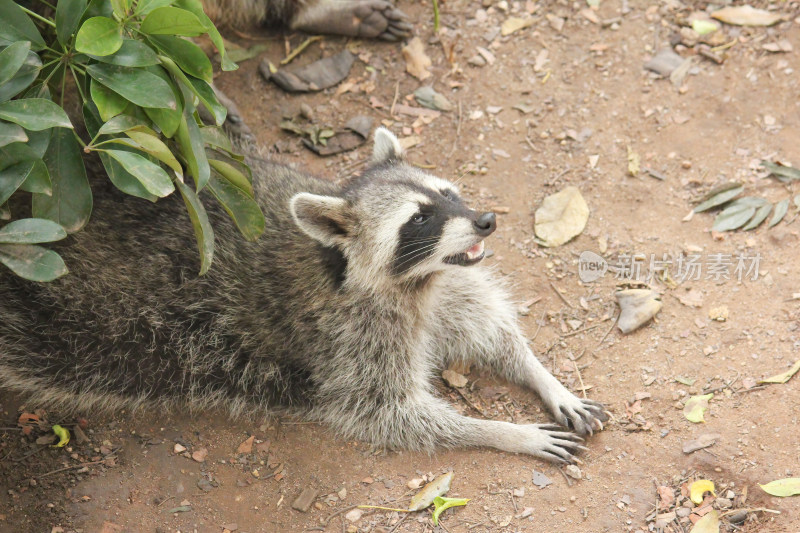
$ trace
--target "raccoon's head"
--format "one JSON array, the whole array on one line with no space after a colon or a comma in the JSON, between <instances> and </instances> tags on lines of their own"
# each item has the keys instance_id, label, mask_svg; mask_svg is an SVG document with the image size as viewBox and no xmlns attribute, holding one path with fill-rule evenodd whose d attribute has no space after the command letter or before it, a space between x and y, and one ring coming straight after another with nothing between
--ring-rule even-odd
<instances>
[{"instance_id":1,"label":"raccoon's head","mask_svg":"<svg viewBox=\"0 0 800 533\"><path fill-rule=\"evenodd\" d=\"M340 196L323 196L301 192L291 199L290 208L297 225L307 234L325 246L339 249L347 262L345 282L373 288L389 285L407 285L409 281L427 277L442 270L468 267L481 261L484 256L484 238L493 233L496 227L495 213L479 213L466 206L455 185L412 166L404 161L400 144L395 136L384 127L376 130L372 164L364 173L344 188Z\"/></svg>"}]
</instances>

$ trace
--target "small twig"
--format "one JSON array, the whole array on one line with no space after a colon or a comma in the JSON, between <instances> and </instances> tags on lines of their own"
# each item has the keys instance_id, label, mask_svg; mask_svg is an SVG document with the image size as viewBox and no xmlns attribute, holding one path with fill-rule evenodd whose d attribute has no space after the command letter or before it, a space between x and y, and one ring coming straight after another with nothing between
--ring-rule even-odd
<instances>
[{"instance_id":1,"label":"small twig","mask_svg":"<svg viewBox=\"0 0 800 533\"><path fill-rule=\"evenodd\" d=\"M572 487L573 483L572 482L563 470L559 467L557 469L562 475L565 479L568 485L568 487Z\"/></svg>"},{"instance_id":2,"label":"small twig","mask_svg":"<svg viewBox=\"0 0 800 533\"><path fill-rule=\"evenodd\" d=\"M531 343L535 340L539 333L542 327L543 322L544 324L544 319L546 314L546 310L542 312L542 316L540 320L537 324L537 329L535 333L531 339Z\"/></svg>"},{"instance_id":3,"label":"small twig","mask_svg":"<svg viewBox=\"0 0 800 533\"><path fill-rule=\"evenodd\" d=\"M568 301L554 284L553 282L549 282L549 283L551 287L558 296L568 307L573 308L574 308L572 304Z\"/></svg>"},{"instance_id":4,"label":"small twig","mask_svg":"<svg viewBox=\"0 0 800 533\"><path fill-rule=\"evenodd\" d=\"M390 110L390 116L394 116L395 112L395 108L399 95L399 80L395 85L395 91L394 96Z\"/></svg>"},{"instance_id":5,"label":"small twig","mask_svg":"<svg viewBox=\"0 0 800 533\"><path fill-rule=\"evenodd\" d=\"M617 324L620 315L617 315L612 325L600 340L597 346L598 347L602 346L603 343L607 337L611 332Z\"/></svg>"},{"instance_id":6,"label":"small twig","mask_svg":"<svg viewBox=\"0 0 800 533\"><path fill-rule=\"evenodd\" d=\"M455 388L455 389L468 405L482 416L485 418L488 418L486 414L471 401L459 388Z\"/></svg>"},{"instance_id":7,"label":"small twig","mask_svg":"<svg viewBox=\"0 0 800 533\"><path fill-rule=\"evenodd\" d=\"M776 514L781 514L781 511L764 508L747 508L741 509L734 509L727 511L719 515L720 519L721 518L727 515L732 514L736 512L745 511L748 513L753 512L764 512Z\"/></svg>"},{"instance_id":8,"label":"small twig","mask_svg":"<svg viewBox=\"0 0 800 533\"><path fill-rule=\"evenodd\" d=\"M323 36L317 35L308 38L302 43L288 54L280 63L281 65L285 65L289 63L296 57L301 53L311 44L324 38Z\"/></svg>"},{"instance_id":9,"label":"small twig","mask_svg":"<svg viewBox=\"0 0 800 533\"><path fill-rule=\"evenodd\" d=\"M41 475L35 477L43 478L48 476L54 474L78 468L104 463L107 457L100 460L87 462L58 469L51 471Z\"/></svg>"},{"instance_id":10,"label":"small twig","mask_svg":"<svg viewBox=\"0 0 800 533\"><path fill-rule=\"evenodd\" d=\"M394 533L399 527L410 515L411 514L404 514L400 519L388 532L389 533Z\"/></svg>"},{"instance_id":11,"label":"small twig","mask_svg":"<svg viewBox=\"0 0 800 533\"><path fill-rule=\"evenodd\" d=\"M602 325L602 323L598 323L598 324L578 330L561 335L562 338L566 338L569 337L590 331L597 328Z\"/></svg>"},{"instance_id":12,"label":"small twig","mask_svg":"<svg viewBox=\"0 0 800 533\"><path fill-rule=\"evenodd\" d=\"M170 500L174 499L174 496L169 496L160 502L157 506L157 508L164 504L166 502Z\"/></svg>"},{"instance_id":13,"label":"small twig","mask_svg":"<svg viewBox=\"0 0 800 533\"><path fill-rule=\"evenodd\" d=\"M406 513L413 512L407 509L393 508L379 506L367 505L358 505L357 507L360 509L376 509Z\"/></svg>"},{"instance_id":14,"label":"small twig","mask_svg":"<svg viewBox=\"0 0 800 533\"><path fill-rule=\"evenodd\" d=\"M579 365L575 364L576 358L569 358L572 362L578 376L581 387L581 390L584 398L587 398L586 390L585 385L583 381ZM585 352L585 348L579 357L582 357Z\"/></svg>"}]
</instances>

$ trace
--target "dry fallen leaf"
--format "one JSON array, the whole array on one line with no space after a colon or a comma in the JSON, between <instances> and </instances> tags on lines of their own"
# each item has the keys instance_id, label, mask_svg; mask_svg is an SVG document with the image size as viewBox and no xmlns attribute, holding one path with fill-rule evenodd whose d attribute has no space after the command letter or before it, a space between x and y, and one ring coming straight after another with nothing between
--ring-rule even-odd
<instances>
[{"instance_id":1,"label":"dry fallen leaf","mask_svg":"<svg viewBox=\"0 0 800 533\"><path fill-rule=\"evenodd\" d=\"M786 497L800 494L800 478L787 478L773 481L764 485L759 485L764 491L771 495L779 497Z\"/></svg>"},{"instance_id":2,"label":"dry fallen leaf","mask_svg":"<svg viewBox=\"0 0 800 533\"><path fill-rule=\"evenodd\" d=\"M629 146L627 147L628 167L628 173L634 177L638 175L640 171L640 156Z\"/></svg>"},{"instance_id":3,"label":"dry fallen leaf","mask_svg":"<svg viewBox=\"0 0 800 533\"><path fill-rule=\"evenodd\" d=\"M251 436L240 444L237 449L237 453L248 454L252 452L253 443L254 443L255 436Z\"/></svg>"},{"instance_id":4,"label":"dry fallen leaf","mask_svg":"<svg viewBox=\"0 0 800 533\"><path fill-rule=\"evenodd\" d=\"M697 439L695 439L683 442L682 450L684 454L689 454L702 449L712 446L721 435L717 433L708 433L700 435Z\"/></svg>"},{"instance_id":5,"label":"dry fallen leaf","mask_svg":"<svg viewBox=\"0 0 800 533\"><path fill-rule=\"evenodd\" d=\"M789 370L783 373L775 375L765 379L758 382L759 384L766 383L785 383L800 370L800 360L798 360Z\"/></svg>"},{"instance_id":6,"label":"dry fallen leaf","mask_svg":"<svg viewBox=\"0 0 800 533\"><path fill-rule=\"evenodd\" d=\"M419 37L414 37L407 45L402 48L402 53L406 61L406 71L413 76L420 80L424 80L431 76L431 73L426 69L432 65L430 58L426 55L423 43Z\"/></svg>"},{"instance_id":7,"label":"dry fallen leaf","mask_svg":"<svg viewBox=\"0 0 800 533\"><path fill-rule=\"evenodd\" d=\"M709 480L701 479L692 483L689 488L691 501L698 505L703 502L705 492L709 492L715 496L715 486L713 482Z\"/></svg>"},{"instance_id":8,"label":"dry fallen leaf","mask_svg":"<svg viewBox=\"0 0 800 533\"><path fill-rule=\"evenodd\" d=\"M708 408L708 401L714 397L714 393L708 393L710 394L693 396L689 398L684 406L683 412L686 419L694 423L705 422L704 417L704 413Z\"/></svg>"},{"instance_id":9,"label":"dry fallen leaf","mask_svg":"<svg viewBox=\"0 0 800 533\"><path fill-rule=\"evenodd\" d=\"M732 25L749 26L769 26L774 24L781 20L782 14L775 13L760 9L756 9L748 5L742 6L731 6L723 8L711 13L711 16L721 21Z\"/></svg>"},{"instance_id":10,"label":"dry fallen leaf","mask_svg":"<svg viewBox=\"0 0 800 533\"><path fill-rule=\"evenodd\" d=\"M689 533L719 533L720 529L719 514L717 510L713 510L697 521Z\"/></svg>"},{"instance_id":11,"label":"dry fallen leaf","mask_svg":"<svg viewBox=\"0 0 800 533\"><path fill-rule=\"evenodd\" d=\"M662 309L662 304L660 296L657 292L650 289L628 289L617 291L615 294L621 310L617 325L623 333L628 333L637 329L646 323L656 315Z\"/></svg>"},{"instance_id":12,"label":"dry fallen leaf","mask_svg":"<svg viewBox=\"0 0 800 533\"><path fill-rule=\"evenodd\" d=\"M442 496L448 492L453 478L453 472L449 472L435 478L432 482L425 485L422 490L413 496L407 508L411 511L416 511L424 509L430 506L436 497Z\"/></svg>"},{"instance_id":13,"label":"dry fallen leaf","mask_svg":"<svg viewBox=\"0 0 800 533\"><path fill-rule=\"evenodd\" d=\"M531 17L522 18L516 17L510 17L505 21L504 21L501 27L501 32L502 36L507 36L519 30L532 26L536 20Z\"/></svg>"},{"instance_id":14,"label":"dry fallen leaf","mask_svg":"<svg viewBox=\"0 0 800 533\"><path fill-rule=\"evenodd\" d=\"M551 247L562 245L581 233L584 229L588 220L589 210L579 190L572 185L559 192L545 198L535 214L535 233L544 246Z\"/></svg>"}]
</instances>

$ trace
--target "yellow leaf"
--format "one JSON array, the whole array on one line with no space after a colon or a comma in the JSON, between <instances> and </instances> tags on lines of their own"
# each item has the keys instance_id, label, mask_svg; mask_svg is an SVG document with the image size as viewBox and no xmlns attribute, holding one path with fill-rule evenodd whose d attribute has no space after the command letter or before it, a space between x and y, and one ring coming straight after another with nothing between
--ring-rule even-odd
<instances>
[{"instance_id":1,"label":"yellow leaf","mask_svg":"<svg viewBox=\"0 0 800 533\"><path fill-rule=\"evenodd\" d=\"M709 400L713 398L715 394L711 393L710 394L693 396L688 399L684 407L683 413L688 421L695 423L705 422L704 418L704 414L708 407Z\"/></svg>"},{"instance_id":2,"label":"yellow leaf","mask_svg":"<svg viewBox=\"0 0 800 533\"><path fill-rule=\"evenodd\" d=\"M758 485L767 493L774 496L783 497L791 496L800 494L800 478L787 478L773 481L764 485Z\"/></svg>"},{"instance_id":3,"label":"yellow leaf","mask_svg":"<svg viewBox=\"0 0 800 533\"><path fill-rule=\"evenodd\" d=\"M705 491L706 492L711 492L712 495L716 496L714 491L715 487L713 481L702 479L692 483L689 489L690 491L690 500L697 505L702 504Z\"/></svg>"},{"instance_id":4,"label":"yellow leaf","mask_svg":"<svg viewBox=\"0 0 800 533\"><path fill-rule=\"evenodd\" d=\"M760 384L767 383L785 383L795 374L800 370L800 360L798 360L789 370L785 372L759 381Z\"/></svg>"},{"instance_id":5,"label":"yellow leaf","mask_svg":"<svg viewBox=\"0 0 800 533\"><path fill-rule=\"evenodd\" d=\"M524 18L514 17L510 17L501 25L501 36L507 36L519 30L532 26L536 19L530 17Z\"/></svg>"},{"instance_id":6,"label":"yellow leaf","mask_svg":"<svg viewBox=\"0 0 800 533\"><path fill-rule=\"evenodd\" d=\"M627 147L628 159L628 173L634 177L638 175L640 171L640 158L639 154L632 150L630 146Z\"/></svg>"},{"instance_id":7,"label":"yellow leaf","mask_svg":"<svg viewBox=\"0 0 800 533\"><path fill-rule=\"evenodd\" d=\"M63 447L70 442L70 435L69 431L65 428L59 425L53 425L52 430L59 438L59 442L52 446L55 447Z\"/></svg>"},{"instance_id":8,"label":"yellow leaf","mask_svg":"<svg viewBox=\"0 0 800 533\"><path fill-rule=\"evenodd\" d=\"M719 533L720 529L719 515L717 510L713 510L705 515L699 520L697 522L690 531L690 533Z\"/></svg>"}]
</instances>

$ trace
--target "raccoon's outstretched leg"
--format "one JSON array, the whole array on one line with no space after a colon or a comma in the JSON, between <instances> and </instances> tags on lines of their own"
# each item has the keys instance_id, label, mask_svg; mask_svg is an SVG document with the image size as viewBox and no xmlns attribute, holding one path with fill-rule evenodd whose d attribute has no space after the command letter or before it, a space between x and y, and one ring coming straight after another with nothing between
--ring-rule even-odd
<instances>
[{"instance_id":1,"label":"raccoon's outstretched leg","mask_svg":"<svg viewBox=\"0 0 800 533\"><path fill-rule=\"evenodd\" d=\"M444 355L446 361L464 361L491 368L498 375L513 382L529 387L538 393L547 408L558 423L575 430L578 434L590 434L603 427L602 423L609 419L601 403L591 400L578 398L563 386L541 363L530 349L518 326L513 307L507 298L503 288L488 277L486 271L476 270L460 272L458 276L446 281L448 288L442 291L444 298L440 305L445 311L436 314L434 326L440 329L432 334L432 338L439 339L439 355Z\"/></svg>"},{"instance_id":2,"label":"raccoon's outstretched leg","mask_svg":"<svg viewBox=\"0 0 800 533\"><path fill-rule=\"evenodd\" d=\"M411 35L413 26L407 22L407 16L385 0L318 0L304 4L292 18L289 24L291 28L311 33L331 34L367 38L378 38L390 41L397 41Z\"/></svg>"}]
</instances>

